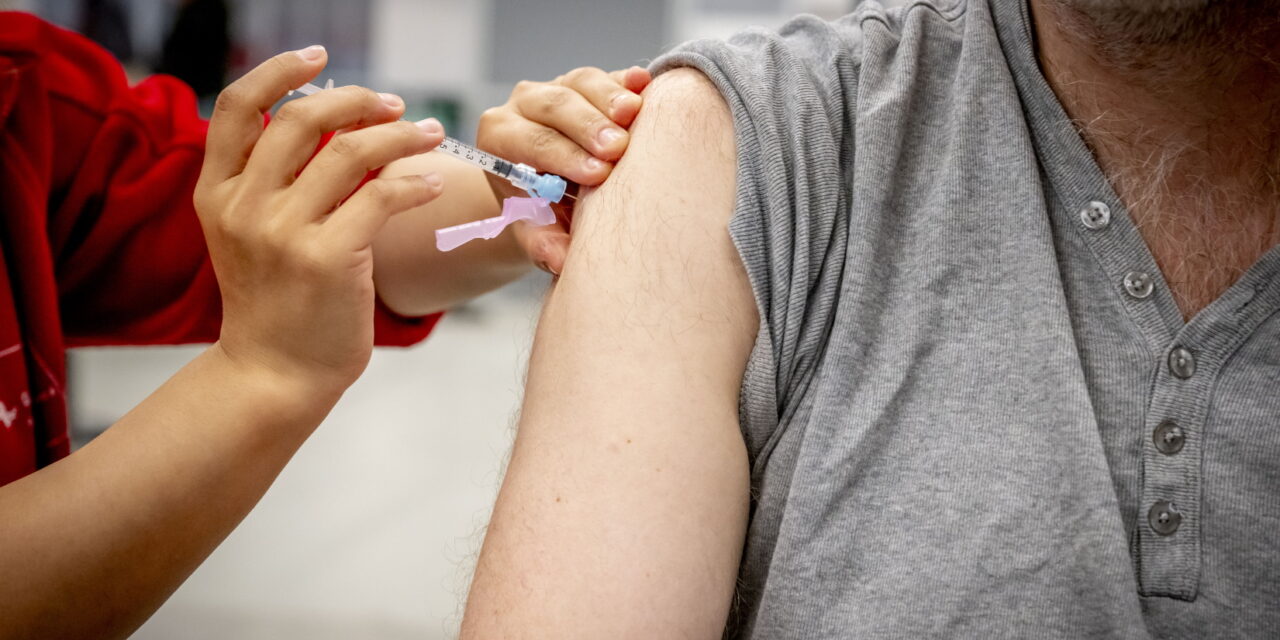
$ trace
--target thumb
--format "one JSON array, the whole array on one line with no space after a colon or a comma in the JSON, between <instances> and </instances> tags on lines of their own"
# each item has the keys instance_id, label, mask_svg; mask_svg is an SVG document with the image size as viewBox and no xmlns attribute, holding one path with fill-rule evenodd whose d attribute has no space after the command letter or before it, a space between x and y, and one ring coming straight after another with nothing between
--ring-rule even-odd
<instances>
[{"instance_id":1,"label":"thumb","mask_svg":"<svg viewBox=\"0 0 1280 640\"><path fill-rule=\"evenodd\" d=\"M557 276L562 273L567 254L570 241L570 234L558 224L542 226L532 226L521 222L522 231L519 235L518 239L524 251L532 263L539 268Z\"/></svg>"},{"instance_id":2,"label":"thumb","mask_svg":"<svg viewBox=\"0 0 1280 640\"><path fill-rule=\"evenodd\" d=\"M632 67L626 71L625 78L623 84L627 89L637 93L641 92L652 81L652 77L649 71L641 67Z\"/></svg>"}]
</instances>

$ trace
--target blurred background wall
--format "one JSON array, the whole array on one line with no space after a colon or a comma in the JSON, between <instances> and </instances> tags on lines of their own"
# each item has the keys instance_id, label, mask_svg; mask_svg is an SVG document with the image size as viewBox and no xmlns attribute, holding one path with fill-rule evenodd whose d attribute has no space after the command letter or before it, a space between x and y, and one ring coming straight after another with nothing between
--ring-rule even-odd
<instances>
[{"instance_id":1,"label":"blurred background wall","mask_svg":"<svg viewBox=\"0 0 1280 640\"><path fill-rule=\"evenodd\" d=\"M510 443L530 341L546 280L535 275L450 313L427 343L407 350L378 350L368 370L292 462L255 511L135 637L147 639L445 638L454 636L460 607ZM69 28L89 32L122 57L135 78L159 69L192 75L188 82L209 85L210 67L229 80L273 53L319 43L329 47L331 65L326 74L339 84L358 83L405 96L413 116L437 115L458 138L473 139L475 120L483 109L503 102L517 79L547 80L582 64L615 69L645 63L673 44L696 37L724 37L748 25L774 27L802 11L833 18L850 11L852 0L0 0L0 7L28 10ZM202 349L195 347L78 350L71 355L74 436L81 444L121 416Z\"/></svg>"},{"instance_id":2,"label":"blurred background wall","mask_svg":"<svg viewBox=\"0 0 1280 640\"><path fill-rule=\"evenodd\" d=\"M645 63L673 44L696 37L724 37L747 25L779 26L788 16L806 12L833 18L846 13L856 0L659 0L640 2L621 0L213 0L0 0L1 6L33 11L56 23L92 35L126 62L135 76L159 70L177 73L197 66L191 58L216 56L214 32L226 31L227 81L274 53L321 42L330 50L330 66L325 75L339 84L365 84L404 95L417 113L443 116L462 138L469 138L480 110L503 102L513 83L523 79L550 79L574 67L588 65L610 69ZM225 16L225 27L217 21L219 7Z\"/></svg>"}]
</instances>

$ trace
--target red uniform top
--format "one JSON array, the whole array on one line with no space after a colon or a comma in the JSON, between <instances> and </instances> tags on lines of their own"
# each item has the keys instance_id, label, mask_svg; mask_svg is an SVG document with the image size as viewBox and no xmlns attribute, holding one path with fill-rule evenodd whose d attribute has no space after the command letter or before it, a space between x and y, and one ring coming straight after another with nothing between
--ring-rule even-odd
<instances>
[{"instance_id":1,"label":"red uniform top","mask_svg":"<svg viewBox=\"0 0 1280 640\"><path fill-rule=\"evenodd\" d=\"M202 161L207 124L198 117L193 91L172 77L156 76L130 88L119 63L91 41L22 13L0 12L0 486L69 454L65 395L65 349L72 346L212 342L219 335L220 295L191 199ZM375 320L379 344L407 345L425 338L439 317L404 319L380 307Z\"/></svg>"}]
</instances>

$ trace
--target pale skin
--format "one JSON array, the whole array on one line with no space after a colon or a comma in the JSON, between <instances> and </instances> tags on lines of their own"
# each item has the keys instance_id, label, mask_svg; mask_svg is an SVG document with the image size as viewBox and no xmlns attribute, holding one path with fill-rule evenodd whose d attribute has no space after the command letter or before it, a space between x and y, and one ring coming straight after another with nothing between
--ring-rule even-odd
<instances>
[{"instance_id":1,"label":"pale skin","mask_svg":"<svg viewBox=\"0 0 1280 640\"><path fill-rule=\"evenodd\" d=\"M747 517L748 475L746 452L737 424L737 396L743 368L757 330L749 285L724 228L730 214L734 185L733 141L728 110L714 88L698 73L681 69L658 78L645 92L646 105L633 127L633 143L608 183L582 200L566 270L548 299L537 334L515 448L484 544L462 625L462 638L718 638L730 606Z\"/></svg>"},{"instance_id":2,"label":"pale skin","mask_svg":"<svg viewBox=\"0 0 1280 640\"><path fill-rule=\"evenodd\" d=\"M0 638L125 638L147 619L254 506L279 472L366 366L372 350L375 295L406 316L435 311L500 285L525 272L534 260L559 270L569 238L564 228L533 230L454 254L410 255L431 243L433 229L496 214L497 197L478 170L425 154L445 135L438 122L403 123L404 101L359 87L344 87L287 103L264 130L262 116L291 89L318 76L328 60L322 47L277 55L232 85L219 97L195 200L222 294L224 313L220 339L98 438L71 456L0 489ZM603 154L593 175L578 174L587 184L602 181L628 142L625 134L602 147L580 147L572 142L608 126L622 130L639 108L640 97L622 84L643 88L648 73L585 71L516 95L492 116L515 141L486 131L487 142L540 168L568 175L591 154ZM579 98L579 120L549 125L523 116L521 108L535 114L551 93L571 93ZM384 228L395 215L406 222L397 232L418 234L396 247ZM396 166L351 194L368 171L394 162ZM536 149L519 136L534 128L549 129ZM309 162L322 133L345 130ZM622 108L599 112L592 105L622 95Z\"/></svg>"},{"instance_id":3,"label":"pale skin","mask_svg":"<svg viewBox=\"0 0 1280 640\"><path fill-rule=\"evenodd\" d=\"M524 407L513 453L479 560L462 627L462 638L720 638L727 620L745 532L748 500L747 459L737 421L738 390L759 320L739 259L728 241L727 222L733 201L732 123L716 90L697 72L679 69L657 79L645 92L646 105L633 128L631 146L608 182L581 203L566 272L549 298L535 340ZM1179 58L1180 69L1210 84L1170 88L1191 92L1173 101L1155 79L1104 55L1054 26L1049 0L1033 0L1042 65L1069 114L1078 119L1106 118L1121 131L1112 142L1090 141L1102 167L1140 166L1169 135L1204 141L1211 132L1223 143L1204 144L1160 177L1171 203L1220 199L1232 205L1230 218L1175 206L1153 206L1133 196L1155 177L1137 171L1117 181L1122 200L1135 199L1135 216L1188 317L1210 302L1278 239L1275 182L1258 177L1275 176L1280 86L1274 67L1249 59L1238 69L1240 85L1211 82L1213 68L1195 68L1196 60ZM1267 108L1238 101L1245 94L1262 99Z\"/></svg>"}]
</instances>

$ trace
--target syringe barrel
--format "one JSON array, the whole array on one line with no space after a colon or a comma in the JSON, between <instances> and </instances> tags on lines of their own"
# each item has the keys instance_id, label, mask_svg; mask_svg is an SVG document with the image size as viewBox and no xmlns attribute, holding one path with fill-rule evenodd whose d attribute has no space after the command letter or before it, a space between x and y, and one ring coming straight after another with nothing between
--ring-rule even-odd
<instances>
[{"instance_id":1,"label":"syringe barrel","mask_svg":"<svg viewBox=\"0 0 1280 640\"><path fill-rule=\"evenodd\" d=\"M514 186L528 192L533 196L544 198L553 203L558 203L563 197L568 184L563 179L553 174L539 175L535 169L529 165L513 163L460 142L447 136L437 149L477 166L489 172L507 179Z\"/></svg>"},{"instance_id":2,"label":"syringe barrel","mask_svg":"<svg viewBox=\"0 0 1280 640\"><path fill-rule=\"evenodd\" d=\"M529 165L511 163L503 159L465 144L451 137L445 137L437 149L474 165L484 170L507 179L516 187L524 190L534 197L543 198L553 203L558 203L563 197L568 186L564 179L553 174L539 175L535 169ZM310 83L305 83L294 91L308 95L312 95L326 89L333 88L331 79L323 89Z\"/></svg>"}]
</instances>

